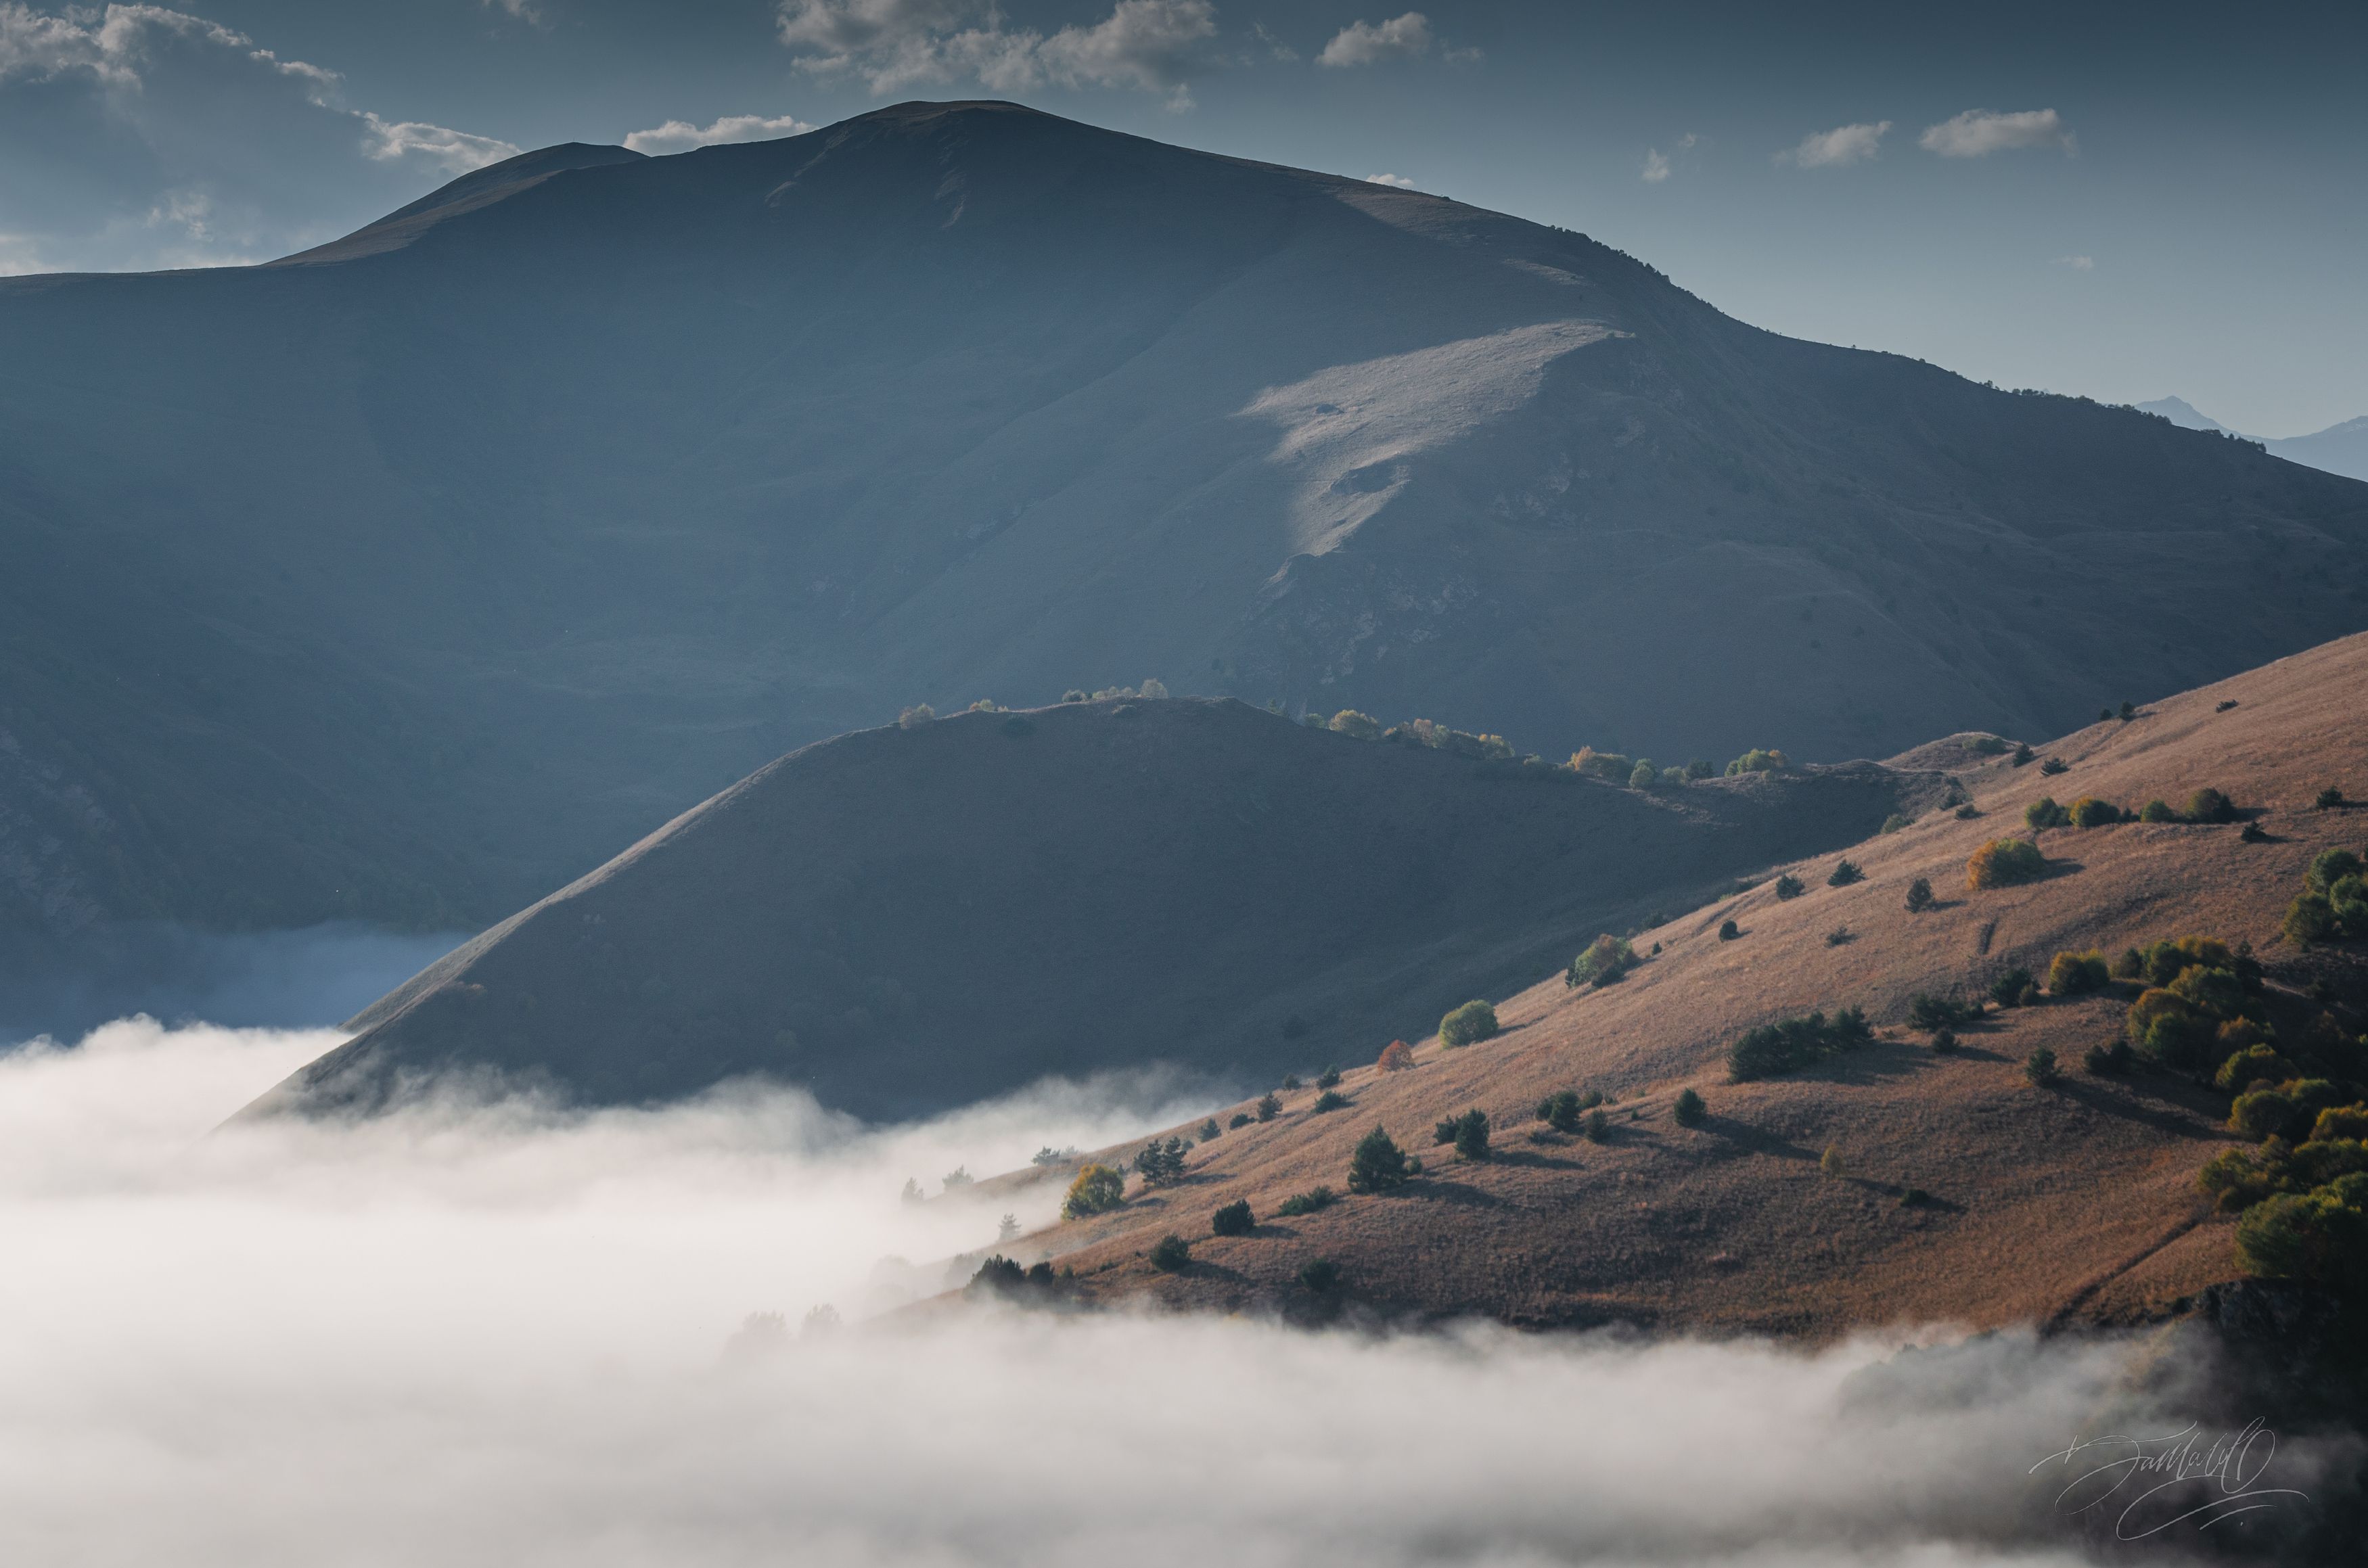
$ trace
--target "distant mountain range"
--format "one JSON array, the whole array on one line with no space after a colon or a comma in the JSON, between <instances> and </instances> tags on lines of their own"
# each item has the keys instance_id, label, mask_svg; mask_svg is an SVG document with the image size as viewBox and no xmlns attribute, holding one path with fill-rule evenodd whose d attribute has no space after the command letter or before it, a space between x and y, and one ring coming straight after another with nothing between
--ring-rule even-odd
<instances>
[{"instance_id":1,"label":"distant mountain range","mask_svg":"<svg viewBox=\"0 0 2368 1568\"><path fill-rule=\"evenodd\" d=\"M2368 415L2362 415L2307 435L2283 438L2241 437L2257 441L2271 454L2297 463L2348 477L2368 481ZM2182 399L2175 396L2134 405L2142 411L2158 415L2182 428L2242 436L2207 416Z\"/></svg>"},{"instance_id":2,"label":"distant mountain range","mask_svg":"<svg viewBox=\"0 0 2368 1568\"><path fill-rule=\"evenodd\" d=\"M1672 761L1776 744L1806 759L1884 754L1952 729L2058 733L2111 704L2199 684L2368 624L2368 487L2123 408L1990 389L1913 360L1785 339L1728 319L1644 264L1577 234L1383 186L1177 149L996 103L901 105L799 137L648 159L615 147L558 146L476 173L337 244L264 267L0 281L0 941L60 954L108 922L148 918L222 929L350 920L473 928L529 903L783 751L917 704L1030 703L1157 676L1178 692L1490 729L1550 757L1586 743Z\"/></svg>"}]
</instances>

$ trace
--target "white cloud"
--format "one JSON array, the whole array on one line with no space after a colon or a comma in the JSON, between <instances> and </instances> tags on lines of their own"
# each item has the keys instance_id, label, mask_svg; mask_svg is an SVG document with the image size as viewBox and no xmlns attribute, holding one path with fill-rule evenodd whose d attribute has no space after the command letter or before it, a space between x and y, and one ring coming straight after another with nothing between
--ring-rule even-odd
<instances>
[{"instance_id":1,"label":"white cloud","mask_svg":"<svg viewBox=\"0 0 2368 1568\"><path fill-rule=\"evenodd\" d=\"M2084 255L2068 255L2055 258L2054 264L2066 267L2077 271L2084 272L2093 270L2094 263L2093 257Z\"/></svg>"},{"instance_id":2,"label":"white cloud","mask_svg":"<svg viewBox=\"0 0 2368 1568\"><path fill-rule=\"evenodd\" d=\"M1366 182L1404 189L1415 189L1415 180L1389 173L1382 173L1365 176Z\"/></svg>"},{"instance_id":3,"label":"white cloud","mask_svg":"<svg viewBox=\"0 0 2368 1568\"><path fill-rule=\"evenodd\" d=\"M1666 181L1673 171L1672 158L1656 148L1650 148L1647 152L1641 174L1642 179L1648 183L1660 183ZM1689 132L1680 136L1672 145L1672 153L1683 153L1697 145L1701 139L1696 133Z\"/></svg>"},{"instance_id":4,"label":"white cloud","mask_svg":"<svg viewBox=\"0 0 2368 1568\"><path fill-rule=\"evenodd\" d=\"M1776 162L1807 167L1844 165L1871 159L1877 154L1882 138L1892 128L1893 122L1885 120L1878 122L1849 124L1804 136L1795 147L1776 153Z\"/></svg>"},{"instance_id":5,"label":"white cloud","mask_svg":"<svg viewBox=\"0 0 2368 1568\"><path fill-rule=\"evenodd\" d=\"M450 175L457 175L519 155L521 148L501 140L470 134L423 122L410 121L390 123L372 112L361 115L368 128L362 142L365 154L375 161L389 162L409 158Z\"/></svg>"},{"instance_id":6,"label":"white cloud","mask_svg":"<svg viewBox=\"0 0 2368 1568\"><path fill-rule=\"evenodd\" d=\"M1973 108L1927 129L1918 140L1923 148L1945 157L1979 157L1995 152L2059 145L2067 154L2075 150L2075 139L2054 108L2007 113Z\"/></svg>"},{"instance_id":7,"label":"white cloud","mask_svg":"<svg viewBox=\"0 0 2368 1568\"><path fill-rule=\"evenodd\" d=\"M418 121L392 119L344 105L339 74L303 61L284 59L245 35L203 17L150 4L40 12L22 3L0 3L0 179L9 190L8 233L0 240L0 269L149 267L228 264L287 253L353 227L422 193L424 180L462 172L518 152L509 142Z\"/></svg>"},{"instance_id":8,"label":"white cloud","mask_svg":"<svg viewBox=\"0 0 2368 1568\"><path fill-rule=\"evenodd\" d=\"M882 95L918 84L973 77L992 91L1016 93L1044 86L1130 86L1169 94L1172 108L1189 107L1188 82L1218 62L1209 45L1217 34L1212 0L1118 0L1109 17L1089 26L1066 26L1052 35L1008 26L999 10L985 0L779 0L778 26L781 42L799 52L797 65L813 73L861 74L872 91Z\"/></svg>"},{"instance_id":9,"label":"white cloud","mask_svg":"<svg viewBox=\"0 0 2368 1568\"><path fill-rule=\"evenodd\" d=\"M791 1093L720 1095L666 1110L583 1114L427 1101L370 1124L213 1125L336 1036L161 1028L143 1020L109 1027L76 1047L0 1056L0 1233L8 1237L8 1289L0 1290L0 1561L216 1567L335 1562L351 1568L725 1568L787 1560L897 1568L974 1562L1611 1563L1762 1568L2078 1568L2083 1519L2062 1517L2066 1467L2046 1461L2073 1434L2177 1431L2209 1365L2198 1339L1907 1332L1805 1349L1751 1341L1518 1334L1474 1324L1435 1332L1300 1331L1252 1315L937 1313L891 1333L798 1334L808 1307L829 1301L851 1321L962 1278L949 1255L991 1247L1004 1210L1031 1230L1049 1221L1059 1181L977 1200L898 1201L902 1179L1022 1166L1038 1144L1111 1142L1164 1123L1076 1090L1025 1096L919 1124L865 1128ZM1249 1267L1284 1276L1331 1234L1406 1199L1350 1199L1372 1206L1255 1238ZM2355 1458L2348 1442L2285 1437L2254 1485L2313 1490Z\"/></svg>"},{"instance_id":10,"label":"white cloud","mask_svg":"<svg viewBox=\"0 0 2368 1568\"><path fill-rule=\"evenodd\" d=\"M1340 30L1326 46L1317 58L1318 64L1330 67L1349 67L1373 64L1393 58L1411 58L1427 52L1435 41L1425 14L1411 11L1376 25L1360 19Z\"/></svg>"},{"instance_id":11,"label":"white cloud","mask_svg":"<svg viewBox=\"0 0 2368 1568\"><path fill-rule=\"evenodd\" d=\"M802 134L815 129L812 124L787 116L773 118L752 115L721 117L703 129L685 120L669 120L657 127L627 134L622 144L631 150L653 155L675 153L711 145L766 141Z\"/></svg>"}]
</instances>

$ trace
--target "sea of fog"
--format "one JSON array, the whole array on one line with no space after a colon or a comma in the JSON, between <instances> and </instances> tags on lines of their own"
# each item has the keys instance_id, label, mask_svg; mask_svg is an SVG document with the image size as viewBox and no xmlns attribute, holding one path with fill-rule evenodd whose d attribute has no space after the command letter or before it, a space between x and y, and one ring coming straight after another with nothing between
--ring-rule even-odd
<instances>
[{"instance_id":1,"label":"sea of fog","mask_svg":"<svg viewBox=\"0 0 2368 1568\"><path fill-rule=\"evenodd\" d=\"M1265 1321L1127 1312L1059 1318L990 1308L910 1323L880 1314L961 1277L946 1260L993 1245L1005 1203L900 1199L904 1182L1018 1167L1042 1145L1095 1147L1198 1112L1151 1080L1049 1088L911 1126L862 1127L791 1093L723 1095L673 1110L576 1115L428 1102L364 1126L222 1123L336 1035L162 1026L141 1017L0 1056L0 1562L55 1565L507 1565L937 1564L1677 1563L1964 1565L2084 1562L2055 1499L2074 1470L2045 1462L2116 1403L2126 1417L2145 1342L1925 1334L1865 1339L1812 1354L1754 1344L1519 1335L1480 1325L1438 1333L1302 1332ZM2266 1485L2310 1486L2314 1454L2289 1443ZM1046 1223L1058 1189L1046 1183L1017 1221ZM824 1302L845 1326L801 1331Z\"/></svg>"}]
</instances>

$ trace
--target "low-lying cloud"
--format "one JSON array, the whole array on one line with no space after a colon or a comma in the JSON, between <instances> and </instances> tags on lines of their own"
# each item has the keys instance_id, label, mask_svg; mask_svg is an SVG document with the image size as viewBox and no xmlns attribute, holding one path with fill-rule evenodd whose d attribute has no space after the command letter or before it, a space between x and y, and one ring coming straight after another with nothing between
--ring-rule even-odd
<instances>
[{"instance_id":1,"label":"low-lying cloud","mask_svg":"<svg viewBox=\"0 0 2368 1568\"><path fill-rule=\"evenodd\" d=\"M100 1565L616 1565L1245 1562L2074 1564L2073 1528L2052 1512L2064 1478L2041 1462L2112 1402L2138 1358L2116 1341L1867 1339L1811 1355L1752 1345L1518 1336L1485 1326L1428 1335L1299 1333L1265 1322L1127 1313L1065 1319L983 1310L868 1325L860 1320L961 1278L1007 1211L1030 1230L1048 1221L1058 1181L1007 1195L940 1194L944 1174L1021 1167L1037 1146L1129 1137L1191 1108L1121 1085L1057 1086L911 1127L865 1128L783 1092L720 1094L676 1109L581 1114L427 1100L365 1126L216 1123L335 1036L165 1028L135 1019L84 1041L0 1057L0 1558ZM827 1300L850 1324L801 1336L792 1326ZM2282 1483L2311 1485L2313 1455L2281 1454ZM896 1196L908 1175L936 1197L916 1205Z\"/></svg>"},{"instance_id":2,"label":"low-lying cloud","mask_svg":"<svg viewBox=\"0 0 2368 1568\"><path fill-rule=\"evenodd\" d=\"M794 51L799 67L814 74L859 74L875 94L884 95L920 84L973 78L994 92L1019 93L1049 86L1132 87L1167 94L1172 108L1190 107L1189 81L1217 66L1215 6L1208 0L1118 0L1108 17L1091 24L1065 26L1050 34L1013 24L989 0L779 0L777 27L781 41Z\"/></svg>"}]
</instances>

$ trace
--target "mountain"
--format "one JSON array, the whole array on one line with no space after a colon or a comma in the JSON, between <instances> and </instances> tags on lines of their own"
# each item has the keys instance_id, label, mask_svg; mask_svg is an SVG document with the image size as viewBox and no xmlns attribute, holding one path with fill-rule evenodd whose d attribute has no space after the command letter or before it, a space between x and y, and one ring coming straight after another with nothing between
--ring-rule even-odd
<instances>
[{"instance_id":1,"label":"mountain","mask_svg":"<svg viewBox=\"0 0 2368 1568\"><path fill-rule=\"evenodd\" d=\"M2326 472L2368 482L2368 415L2348 420L2310 435L2269 440L2265 446L2274 455Z\"/></svg>"},{"instance_id":2,"label":"mountain","mask_svg":"<svg viewBox=\"0 0 2368 1568\"><path fill-rule=\"evenodd\" d=\"M2139 411L2157 415L2181 428L2216 433L2226 431L2226 427L2204 415L2177 395L2163 399L2134 404Z\"/></svg>"},{"instance_id":3,"label":"mountain","mask_svg":"<svg viewBox=\"0 0 2368 1568\"><path fill-rule=\"evenodd\" d=\"M1846 850L1866 880L1831 888L1829 855L1790 866L1807 891L1787 901L1765 884L1643 933L1662 950L1613 986L1572 991L1556 977L1497 1002L1504 1035L1456 1051L1422 1040L1406 1072L1368 1066L1385 1035L1368 1034L1337 1112L1315 1112L1313 1088L1284 1095L1281 1117L1197 1146L1179 1186L1133 1192L1117 1212L1043 1229L1003 1248L1024 1262L1053 1256L1096 1299L1148 1294L1182 1306L1310 1309L1297 1271L1319 1256L1338 1265L1347 1294L1386 1315L1483 1313L1533 1324L1623 1324L1829 1337L1905 1323L2145 1323L2209 1301L2240 1277L2228 1213L2215 1213L2196 1182L2206 1161L2255 1141L2229 1131L2230 1095L2159 1067L2100 1074L2082 1064L2089 1049L2120 1039L2137 983L1987 1011L1944 1056L1907 1018L1916 993L1978 999L2013 967L2044 977L2058 951L2112 954L2193 933L2250 946L2266 970L2258 1009L2294 1060L2338 1083L2337 1103L2368 1095L2368 946L2283 940L2281 919L2317 855L2362 849L2362 812L2315 804L2324 788L2368 797L2355 717L2368 708L2368 636L2356 636L2068 735L2043 751L2066 771L1962 754L1954 770L1980 814L1939 812ZM1755 1025L1862 1006L1877 1037L1864 1047L1751 1083L1728 1082L1727 1049ZM2160 822L2028 832L2022 814L2038 798L2181 802L2203 786L2226 790L2253 826ZM1356 1198L1297 1217L1278 1212L1285 1198L1323 1184L1341 1192L1354 1143L1379 1124L1427 1165L1401 1196ZM1964 867L1983 842L2004 834L2036 839L2052 872L2023 887L1967 892ZM1552 1132L1534 1115L1543 1097L1566 1088L1610 1096L1602 1141ZM983 1182L982 1207L1051 1214L1064 1168ZM1432 1142L1434 1124L1476 1108L1494 1122L1488 1160L1464 1163ZM1144 1253L1169 1232L1192 1240L1192 1263L1178 1274L1153 1270ZM1211 1215L1247 1199L1258 1228L1240 1238L1212 1237ZM2022 1063L2040 1046L2055 1051L2064 1077L2035 1085ZM1673 1102L1690 1088L1707 1104L1700 1126L1678 1125ZM1939 901L1911 915L1903 894L1921 876ZM2280 1316L2290 1348L2304 1315Z\"/></svg>"},{"instance_id":4,"label":"mountain","mask_svg":"<svg viewBox=\"0 0 2368 1568\"><path fill-rule=\"evenodd\" d=\"M1166 1063L1236 1084L1363 1053L1373 1034L1417 1033L1452 1002L1561 967L1575 938L1703 900L1769 859L1851 841L1943 789L1934 774L1865 764L1632 790L1564 768L1313 729L1235 700L1117 698L856 733L787 756L437 963L354 1021L359 1037L292 1077L266 1105L313 1112L372 1108L427 1077L489 1074L596 1105L674 1099L751 1073L808 1086L828 1104L871 1117L907 1116L969 1104L1038 1079Z\"/></svg>"},{"instance_id":5,"label":"mountain","mask_svg":"<svg viewBox=\"0 0 2368 1568\"><path fill-rule=\"evenodd\" d=\"M128 920L240 930L344 920L472 930L571 879L784 750L928 703L1034 702L1156 675L1178 690L1496 729L1548 756L1585 743L1670 759L1777 744L1805 759L1878 755L1952 729L2053 733L2111 704L2214 679L2368 623L2368 488L2123 409L1987 388L1916 361L1786 339L1730 320L1646 266L1580 235L1379 185L1177 149L996 103L905 104L795 138L645 159L615 148L558 147L478 172L340 243L256 268L0 279L0 933L65 965L88 932Z\"/></svg>"},{"instance_id":6,"label":"mountain","mask_svg":"<svg viewBox=\"0 0 2368 1568\"><path fill-rule=\"evenodd\" d=\"M2307 435L2283 438L2240 437L2256 441L2269 453L2292 462L2352 479L2368 480L2368 415ZM2140 411L2157 415L2182 428L2237 436L2177 396L2133 405Z\"/></svg>"}]
</instances>

